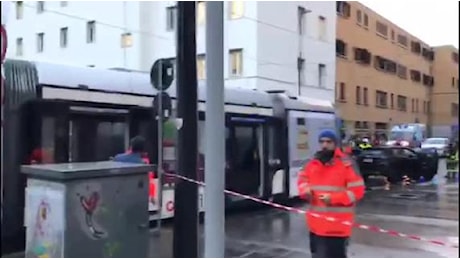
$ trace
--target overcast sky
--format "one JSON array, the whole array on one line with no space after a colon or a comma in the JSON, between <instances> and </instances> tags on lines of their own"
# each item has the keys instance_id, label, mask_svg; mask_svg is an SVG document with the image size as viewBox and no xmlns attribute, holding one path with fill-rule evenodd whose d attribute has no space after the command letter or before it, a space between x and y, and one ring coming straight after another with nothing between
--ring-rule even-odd
<instances>
[{"instance_id":1,"label":"overcast sky","mask_svg":"<svg viewBox=\"0 0 460 260\"><path fill-rule=\"evenodd\" d=\"M364 0L359 1L378 13L421 40L433 46L442 45L455 45L458 49L459 35L459 4L458 0L395 0Z\"/></svg>"}]
</instances>

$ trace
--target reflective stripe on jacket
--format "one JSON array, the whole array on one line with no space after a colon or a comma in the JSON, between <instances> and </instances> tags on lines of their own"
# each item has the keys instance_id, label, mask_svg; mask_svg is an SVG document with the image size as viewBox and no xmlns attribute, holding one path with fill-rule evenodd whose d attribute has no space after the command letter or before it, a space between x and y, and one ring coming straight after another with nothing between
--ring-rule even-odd
<instances>
[{"instance_id":1,"label":"reflective stripe on jacket","mask_svg":"<svg viewBox=\"0 0 460 260\"><path fill-rule=\"evenodd\" d=\"M351 225L345 225L341 223L347 221L352 223L354 219L354 213L355 203L363 197L365 189L365 185L353 160L338 149L336 149L333 160L329 163L324 164L315 158L307 164L299 176L298 182L299 194L304 198L305 188L310 188L312 192L309 198L310 206L306 217L307 223L311 232L319 236L348 237L351 235L352 229ZM318 198L322 194L330 194L330 203L326 204ZM323 217L333 217L339 221L328 221ZM310 213L316 213L322 216L322 218L316 217Z\"/></svg>"},{"instance_id":2,"label":"reflective stripe on jacket","mask_svg":"<svg viewBox=\"0 0 460 260\"><path fill-rule=\"evenodd\" d=\"M359 143L359 148L362 149L367 149L372 148L372 145L367 143L361 143L360 145Z\"/></svg>"}]
</instances>

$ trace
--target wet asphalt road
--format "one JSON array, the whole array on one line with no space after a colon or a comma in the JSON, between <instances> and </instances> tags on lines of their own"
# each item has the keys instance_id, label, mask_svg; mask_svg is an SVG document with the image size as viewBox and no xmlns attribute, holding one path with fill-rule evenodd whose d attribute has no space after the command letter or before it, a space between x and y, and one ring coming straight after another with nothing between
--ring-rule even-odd
<instances>
[{"instance_id":1,"label":"wet asphalt road","mask_svg":"<svg viewBox=\"0 0 460 260\"><path fill-rule=\"evenodd\" d=\"M364 198L357 207L357 222L361 224L376 226L386 229L450 243L458 246L459 228L459 186L458 181L449 183L445 181L445 161L440 161L438 172L440 176L438 184L428 183L405 188L398 186L393 186L390 191L380 190L367 191ZM276 209L261 209L252 211L226 216L226 257L303 258L310 258L308 232L305 221L305 216ZM354 229L348 253L348 257L367 258L439 258L443 257L454 258L459 258L458 248L446 247L389 235L361 229ZM166 258L172 257L173 225L164 223L159 233L151 233L149 252L149 257L155 258L159 257ZM200 225L200 256L202 256L203 246L202 225ZM10 257L23 257L23 253L10 255ZM298 208L306 208L307 205L299 203Z\"/></svg>"},{"instance_id":2,"label":"wet asphalt road","mask_svg":"<svg viewBox=\"0 0 460 260\"><path fill-rule=\"evenodd\" d=\"M371 225L412 235L417 235L436 240L458 245L459 230L458 193L458 182L447 183L440 177L441 182L438 186L431 183L415 185L407 189L399 186L393 186L390 191L378 190L367 192L363 201L357 206L357 222L366 225ZM226 219L226 257L259 257L310 258L309 248L308 233L303 215L281 211L277 209L263 209L229 216ZM355 229L351 240L348 257L371 258L379 257L399 258L420 258L459 257L458 248L452 248L388 235L360 229ZM172 225L164 225L159 234L152 234L149 252L150 257L172 257ZM442 177L445 173L445 161L440 161L438 173ZM201 236L200 243L202 253L203 241ZM306 205L298 204L299 208L306 208Z\"/></svg>"}]
</instances>

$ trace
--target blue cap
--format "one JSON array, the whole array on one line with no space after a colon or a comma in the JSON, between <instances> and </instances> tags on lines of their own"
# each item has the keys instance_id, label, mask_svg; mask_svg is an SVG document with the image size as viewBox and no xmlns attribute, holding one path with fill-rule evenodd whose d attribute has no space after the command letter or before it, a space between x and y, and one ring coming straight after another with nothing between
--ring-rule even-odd
<instances>
[{"instance_id":1,"label":"blue cap","mask_svg":"<svg viewBox=\"0 0 460 260\"><path fill-rule=\"evenodd\" d=\"M333 140L336 144L337 142L337 136L335 132L330 130L324 130L320 133L319 138L319 139L326 138Z\"/></svg>"}]
</instances>

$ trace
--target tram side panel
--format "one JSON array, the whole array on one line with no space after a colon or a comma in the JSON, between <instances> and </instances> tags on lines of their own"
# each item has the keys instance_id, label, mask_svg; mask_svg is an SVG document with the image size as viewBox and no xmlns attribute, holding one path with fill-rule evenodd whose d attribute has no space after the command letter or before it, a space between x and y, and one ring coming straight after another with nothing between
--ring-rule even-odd
<instances>
[{"instance_id":1,"label":"tram side panel","mask_svg":"<svg viewBox=\"0 0 460 260\"><path fill-rule=\"evenodd\" d=\"M297 180L299 172L308 160L312 159L315 153L320 148L317 139L320 132L326 129L335 130L335 115L332 113L297 111L288 111L288 138L289 150L288 149L289 156L289 197L293 198L298 196Z\"/></svg>"}]
</instances>

